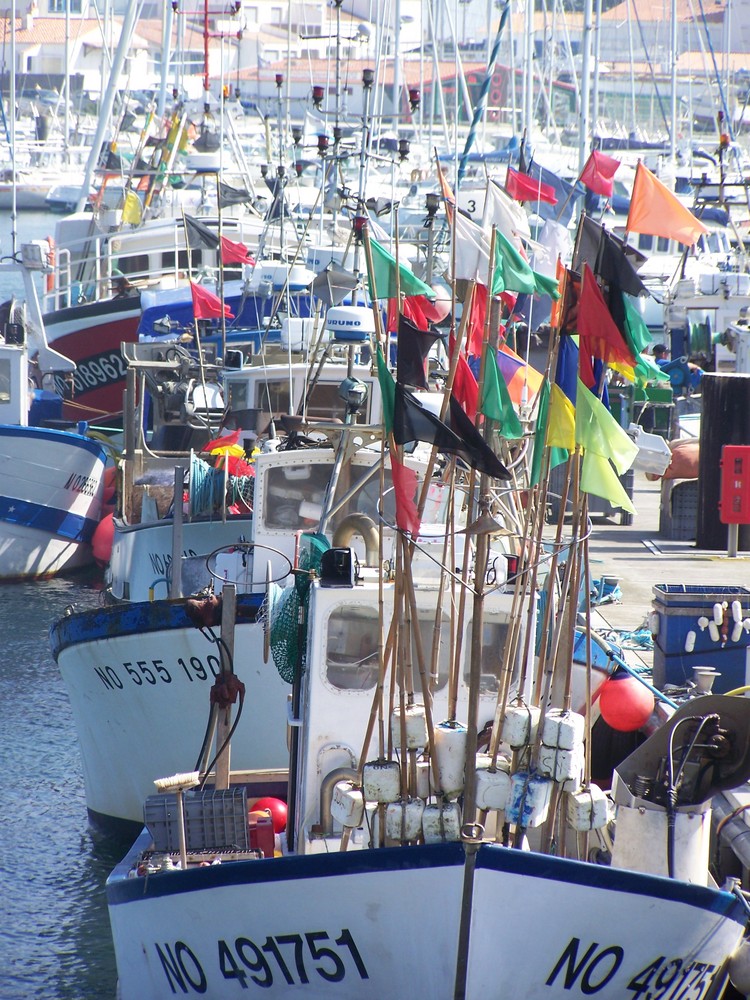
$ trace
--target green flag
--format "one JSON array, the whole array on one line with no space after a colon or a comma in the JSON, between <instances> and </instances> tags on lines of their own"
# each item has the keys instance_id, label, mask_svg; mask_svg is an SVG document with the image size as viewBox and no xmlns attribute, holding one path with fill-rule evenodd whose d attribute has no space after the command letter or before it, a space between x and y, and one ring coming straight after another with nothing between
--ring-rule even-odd
<instances>
[{"instance_id":1,"label":"green flag","mask_svg":"<svg viewBox=\"0 0 750 1000\"><path fill-rule=\"evenodd\" d=\"M560 298L557 279L544 276L534 271L515 246L499 231L495 233L495 256L493 276L492 294L496 295L503 291L513 291L531 294L535 292L548 295L555 299Z\"/></svg>"},{"instance_id":2,"label":"green flag","mask_svg":"<svg viewBox=\"0 0 750 1000\"><path fill-rule=\"evenodd\" d=\"M515 410L506 384L499 370L495 352L489 345L485 345L485 352L481 400L479 410L487 417L497 422L500 434L507 439L517 439L523 437L523 429Z\"/></svg>"},{"instance_id":3,"label":"green flag","mask_svg":"<svg viewBox=\"0 0 750 1000\"><path fill-rule=\"evenodd\" d=\"M372 273L368 274L370 294L373 299L395 298L397 285L396 281L397 267L396 259L375 240L371 238L369 242L371 251L372 267ZM429 285L422 281L410 270L404 264L398 263L399 284L401 293L407 296L425 295L431 299L435 299L435 293Z\"/></svg>"},{"instance_id":4,"label":"green flag","mask_svg":"<svg viewBox=\"0 0 750 1000\"><path fill-rule=\"evenodd\" d=\"M623 475L631 466L638 452L638 447L603 404L579 379L577 392L575 430L575 440L584 450L611 460L619 475Z\"/></svg>"},{"instance_id":5,"label":"green flag","mask_svg":"<svg viewBox=\"0 0 750 1000\"><path fill-rule=\"evenodd\" d=\"M652 339L652 335L640 313L627 295L622 294L624 309L624 335L635 357L649 345Z\"/></svg>"},{"instance_id":6,"label":"green flag","mask_svg":"<svg viewBox=\"0 0 750 1000\"><path fill-rule=\"evenodd\" d=\"M670 377L659 365L655 363L651 357L645 354L640 353L636 355L637 363L634 369L637 384L642 387L648 382L657 381L671 382Z\"/></svg>"},{"instance_id":7,"label":"green flag","mask_svg":"<svg viewBox=\"0 0 750 1000\"><path fill-rule=\"evenodd\" d=\"M378 377L381 393L382 401L383 419L387 436L393 433L395 404L395 382L386 364L380 345L378 345L376 357Z\"/></svg>"}]
</instances>

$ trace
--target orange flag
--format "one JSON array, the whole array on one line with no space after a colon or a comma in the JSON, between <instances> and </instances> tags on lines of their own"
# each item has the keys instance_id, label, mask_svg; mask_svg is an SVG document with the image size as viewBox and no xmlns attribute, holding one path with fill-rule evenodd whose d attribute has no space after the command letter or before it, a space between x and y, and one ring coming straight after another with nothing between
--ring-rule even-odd
<instances>
[{"instance_id":1,"label":"orange flag","mask_svg":"<svg viewBox=\"0 0 750 1000\"><path fill-rule=\"evenodd\" d=\"M639 162L637 166L626 227L626 231L674 239L686 245L693 245L701 235L707 233L708 229L701 223L655 175Z\"/></svg>"}]
</instances>

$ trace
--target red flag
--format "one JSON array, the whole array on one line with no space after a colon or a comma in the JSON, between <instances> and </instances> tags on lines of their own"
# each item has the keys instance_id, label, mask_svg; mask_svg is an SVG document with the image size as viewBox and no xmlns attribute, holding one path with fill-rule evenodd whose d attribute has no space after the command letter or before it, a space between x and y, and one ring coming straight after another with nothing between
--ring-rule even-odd
<instances>
[{"instance_id":1,"label":"red flag","mask_svg":"<svg viewBox=\"0 0 750 1000\"><path fill-rule=\"evenodd\" d=\"M422 331L428 331L430 322L427 316L425 306L430 302L423 296L405 296L402 300L402 307L401 314ZM398 304L396 298L390 298L387 305L386 324L386 332L394 332L398 330L399 317Z\"/></svg>"},{"instance_id":2,"label":"red flag","mask_svg":"<svg viewBox=\"0 0 750 1000\"><path fill-rule=\"evenodd\" d=\"M486 285L478 284L474 287L469 324L470 329L467 354L481 356L484 337L484 329L487 312L489 291Z\"/></svg>"},{"instance_id":3,"label":"red flag","mask_svg":"<svg viewBox=\"0 0 750 1000\"><path fill-rule=\"evenodd\" d=\"M505 190L510 197L520 201L543 201L553 205L558 202L554 188L508 166L507 172Z\"/></svg>"},{"instance_id":4,"label":"red flag","mask_svg":"<svg viewBox=\"0 0 750 1000\"><path fill-rule=\"evenodd\" d=\"M218 318L222 316L222 304L220 298L206 288L191 281L190 283L193 305L193 311L195 319L203 319ZM223 308L223 315L227 318L235 318L229 306L225 304Z\"/></svg>"},{"instance_id":5,"label":"red flag","mask_svg":"<svg viewBox=\"0 0 750 1000\"><path fill-rule=\"evenodd\" d=\"M243 243L233 241L223 235L220 242L221 244L221 259L223 264L240 263L255 264L255 260L250 254L247 247Z\"/></svg>"},{"instance_id":6,"label":"red flag","mask_svg":"<svg viewBox=\"0 0 750 1000\"><path fill-rule=\"evenodd\" d=\"M204 452L210 452L216 449L230 448L239 444L241 432L240 428L230 433L209 441L200 450Z\"/></svg>"},{"instance_id":7,"label":"red flag","mask_svg":"<svg viewBox=\"0 0 750 1000\"><path fill-rule=\"evenodd\" d=\"M584 262L581 291L578 305L577 328L580 339L581 356L587 354L603 361L635 365L636 361L614 321L594 275L588 264Z\"/></svg>"},{"instance_id":8,"label":"red flag","mask_svg":"<svg viewBox=\"0 0 750 1000\"><path fill-rule=\"evenodd\" d=\"M402 464L395 453L391 450L390 454L396 509L396 520L398 528L403 531L410 531L413 537L419 533L420 521L415 496L418 484L416 472Z\"/></svg>"},{"instance_id":9,"label":"red flag","mask_svg":"<svg viewBox=\"0 0 750 1000\"><path fill-rule=\"evenodd\" d=\"M475 420L478 402L478 386L476 378L464 355L460 353L454 377L452 392L470 419ZM450 343L450 356L452 360L455 347L455 339L451 336Z\"/></svg>"},{"instance_id":10,"label":"red flag","mask_svg":"<svg viewBox=\"0 0 750 1000\"><path fill-rule=\"evenodd\" d=\"M592 150L580 176L581 182L593 192L606 197L611 197L613 193L613 178L620 164L619 161L597 150Z\"/></svg>"}]
</instances>

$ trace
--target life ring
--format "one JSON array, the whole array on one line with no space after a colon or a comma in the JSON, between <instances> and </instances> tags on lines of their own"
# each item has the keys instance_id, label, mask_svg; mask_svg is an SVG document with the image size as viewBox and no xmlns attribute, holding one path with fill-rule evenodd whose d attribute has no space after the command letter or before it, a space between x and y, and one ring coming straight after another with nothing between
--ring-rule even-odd
<instances>
[{"instance_id":1,"label":"life ring","mask_svg":"<svg viewBox=\"0 0 750 1000\"><path fill-rule=\"evenodd\" d=\"M54 270L56 261L55 242L54 238L49 235L46 238L49 248L47 257L49 267L52 269L46 274L45 285L46 292L50 293L54 290L55 280Z\"/></svg>"}]
</instances>

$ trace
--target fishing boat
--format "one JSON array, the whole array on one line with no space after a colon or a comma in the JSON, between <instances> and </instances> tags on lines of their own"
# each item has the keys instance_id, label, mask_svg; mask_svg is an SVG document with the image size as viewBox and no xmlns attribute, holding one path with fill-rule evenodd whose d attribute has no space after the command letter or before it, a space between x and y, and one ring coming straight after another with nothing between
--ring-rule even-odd
<instances>
[{"instance_id":1,"label":"fishing boat","mask_svg":"<svg viewBox=\"0 0 750 1000\"><path fill-rule=\"evenodd\" d=\"M107 577L111 607L67 616L53 626L50 640L77 718L89 813L96 826L140 823L143 795L154 779L154 758L175 766L184 753L197 753L191 725L206 714L211 682L219 668L220 647L212 630L197 627L195 594L207 596L227 578L238 586L238 629L245 634L238 654L251 672L261 671L265 679L262 701L262 755L268 769L284 764L286 754L283 733L288 687L273 671L260 669L258 653L264 641L257 619L267 586L268 560L273 580L286 581L296 545L295 532L310 528L320 516L320 506L335 465L333 443L381 419L376 378L356 357L354 335L369 342L368 331L342 332L344 354L337 359L335 345L322 346L326 362L314 378L320 360L313 351L306 363L253 365L240 363L227 370L192 356L178 344L129 345L126 437L121 467L120 492ZM369 477L333 523L363 504L371 508L378 490ZM242 461L244 476L228 472L227 438L234 449L252 456L252 466ZM248 748L240 735L234 746L237 759L253 760L257 739L250 731ZM374 460L373 453L361 448L351 467L364 473ZM330 323L348 309L349 321L358 313L373 317L365 306L328 310ZM145 415L153 399L154 433L145 437ZM268 427L279 414L278 432L269 437Z\"/></svg>"},{"instance_id":2,"label":"fishing boat","mask_svg":"<svg viewBox=\"0 0 750 1000\"><path fill-rule=\"evenodd\" d=\"M326 998L335 987L357 997L478 997L486 994L568 998L573 990L618 999L631 993L691 989L699 997L716 996L741 962L748 907L740 892L717 886L708 872L711 796L750 776L746 700L713 695L691 699L614 771L611 796L589 779L585 715L553 704L545 670L538 676L526 650L519 619L535 625L533 594L527 594L528 571L507 585L501 528L482 504L477 510L459 475L446 481L478 515L458 532L448 519L400 528L398 514L377 503L373 518L361 511L331 537L324 532L306 536L296 563L296 586L265 600L269 651L294 680L285 728L290 760L283 795L268 797L264 769L234 770L228 755L263 682L247 688L234 671L240 644L230 616L223 619L222 637L233 656L226 658L218 680L226 716L210 764L154 781L157 791L144 802L145 829L106 884L122 999L195 991L229 997L251 983L278 997L297 987ZM351 545L360 532L366 539L363 559ZM512 597L533 599L522 614ZM232 584L221 593L233 605ZM467 614L456 613L463 592Z\"/></svg>"},{"instance_id":3,"label":"fishing boat","mask_svg":"<svg viewBox=\"0 0 750 1000\"><path fill-rule=\"evenodd\" d=\"M49 577L93 563L91 541L100 517L107 454L101 443L84 434L85 426L74 432L60 420L62 400L50 387L53 373L73 374L74 363L48 347L31 270L22 263L8 261L0 263L2 271L22 274L26 296L24 303L12 299L0 307L3 335L0 341L0 458L3 464L3 485L0 500L0 579L9 580Z\"/></svg>"}]
</instances>

